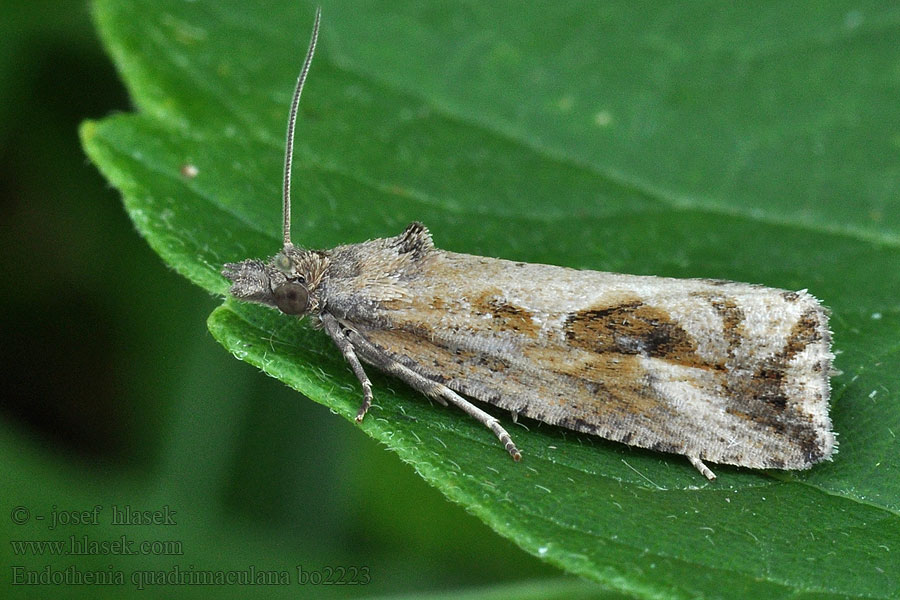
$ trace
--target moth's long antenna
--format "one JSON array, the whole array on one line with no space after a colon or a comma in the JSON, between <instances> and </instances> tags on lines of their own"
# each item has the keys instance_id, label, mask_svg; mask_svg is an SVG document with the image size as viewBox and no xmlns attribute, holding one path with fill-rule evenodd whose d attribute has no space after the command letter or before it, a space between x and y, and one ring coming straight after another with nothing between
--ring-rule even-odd
<instances>
[{"instance_id":1,"label":"moth's long antenna","mask_svg":"<svg viewBox=\"0 0 900 600\"><path fill-rule=\"evenodd\" d=\"M293 97L290 112L286 138L283 187L283 240L285 247L292 246L290 233L291 219L291 203L290 199L292 159L293 153L295 125L300 97L311 63L316 47L321 15L321 7L317 7L315 17L314 25L309 46L302 69L299 75Z\"/></svg>"}]
</instances>

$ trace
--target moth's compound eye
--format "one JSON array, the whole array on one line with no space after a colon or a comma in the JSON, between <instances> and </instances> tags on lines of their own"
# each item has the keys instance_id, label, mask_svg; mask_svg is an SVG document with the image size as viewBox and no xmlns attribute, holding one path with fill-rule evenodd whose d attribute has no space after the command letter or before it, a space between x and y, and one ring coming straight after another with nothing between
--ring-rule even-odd
<instances>
[{"instance_id":1,"label":"moth's compound eye","mask_svg":"<svg viewBox=\"0 0 900 600\"><path fill-rule=\"evenodd\" d=\"M273 262L275 268L283 273L289 273L293 265L291 259L283 253L280 253L274 257Z\"/></svg>"},{"instance_id":2,"label":"moth's compound eye","mask_svg":"<svg viewBox=\"0 0 900 600\"><path fill-rule=\"evenodd\" d=\"M287 282L275 288L274 293L275 304L279 310L286 314L293 315L301 315L306 313L309 307L309 294L307 288L302 284L291 282Z\"/></svg>"}]
</instances>

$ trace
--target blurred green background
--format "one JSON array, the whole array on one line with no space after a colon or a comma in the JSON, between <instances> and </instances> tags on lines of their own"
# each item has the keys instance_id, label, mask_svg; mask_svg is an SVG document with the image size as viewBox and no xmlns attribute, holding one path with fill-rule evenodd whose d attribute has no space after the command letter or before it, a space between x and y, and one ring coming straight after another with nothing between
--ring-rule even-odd
<instances>
[{"instance_id":1,"label":"blurred green background","mask_svg":"<svg viewBox=\"0 0 900 600\"><path fill-rule=\"evenodd\" d=\"M0 596L119 597L135 590L133 586L59 585L31 588L9 587L15 566L38 572L75 565L82 570L193 568L289 570L296 580L296 568L367 567L372 580L369 586L234 587L217 590L237 595L348 596L465 588L482 584L557 577L558 571L519 550L429 487L393 455L325 409L231 357L207 333L205 318L220 302L169 270L133 230L116 193L85 158L76 134L80 121L130 109L129 100L94 33L86 2L45 0L4 3L0 16L0 147L3 247L2 364L7 394L0 406L3 542ZM8 541L119 539L123 533L136 540L181 541L183 556L92 556L61 559ZM109 524L114 504L118 509L175 511L175 526L116 527ZM101 505L99 524L50 528L51 515L90 510ZM210 587L165 587L166 597L206 596ZM19 525L11 515L15 507L27 508L31 517ZM551 583L549 588L567 594L566 584ZM547 582L525 587L537 592ZM567 592L586 589L579 582Z\"/></svg>"}]
</instances>

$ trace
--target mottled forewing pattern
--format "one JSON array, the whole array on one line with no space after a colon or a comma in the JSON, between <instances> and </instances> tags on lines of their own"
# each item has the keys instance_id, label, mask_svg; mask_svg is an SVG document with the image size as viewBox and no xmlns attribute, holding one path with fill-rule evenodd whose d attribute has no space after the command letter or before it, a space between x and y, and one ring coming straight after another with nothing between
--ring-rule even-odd
<instances>
[{"instance_id":1,"label":"mottled forewing pattern","mask_svg":"<svg viewBox=\"0 0 900 600\"><path fill-rule=\"evenodd\" d=\"M326 281L329 312L390 357L420 374L465 395L538 420L642 447L747 467L801 469L830 456L835 446L828 410L832 356L826 310L806 291L794 292L725 281L633 276L515 262L436 250L426 229L410 227L400 236L336 248L329 253L332 271Z\"/></svg>"}]
</instances>

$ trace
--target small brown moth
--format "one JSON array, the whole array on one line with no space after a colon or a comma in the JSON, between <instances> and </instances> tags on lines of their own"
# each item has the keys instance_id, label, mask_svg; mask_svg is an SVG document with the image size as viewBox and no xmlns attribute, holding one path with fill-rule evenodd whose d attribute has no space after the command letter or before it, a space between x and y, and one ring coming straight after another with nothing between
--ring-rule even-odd
<instances>
[{"instance_id":1,"label":"small brown moth","mask_svg":"<svg viewBox=\"0 0 900 600\"><path fill-rule=\"evenodd\" d=\"M826 309L811 294L719 280L637 276L579 270L454 253L435 248L429 231L420 223L412 223L399 236L321 250L296 248L290 240L290 183L293 142L298 103L316 46L320 20L317 10L311 41L292 101L287 131L283 193L283 250L266 262L250 259L224 266L223 275L232 282L231 295L301 317L308 315L332 338L361 384L364 398L355 420L362 421L373 400L372 388L362 361L395 376L439 403L458 407L488 427L517 462L522 456L500 421L459 394L544 422L647 449L684 455L706 478L716 478L702 460L755 468L804 469L831 457L836 445L828 410L833 357Z\"/></svg>"}]
</instances>

